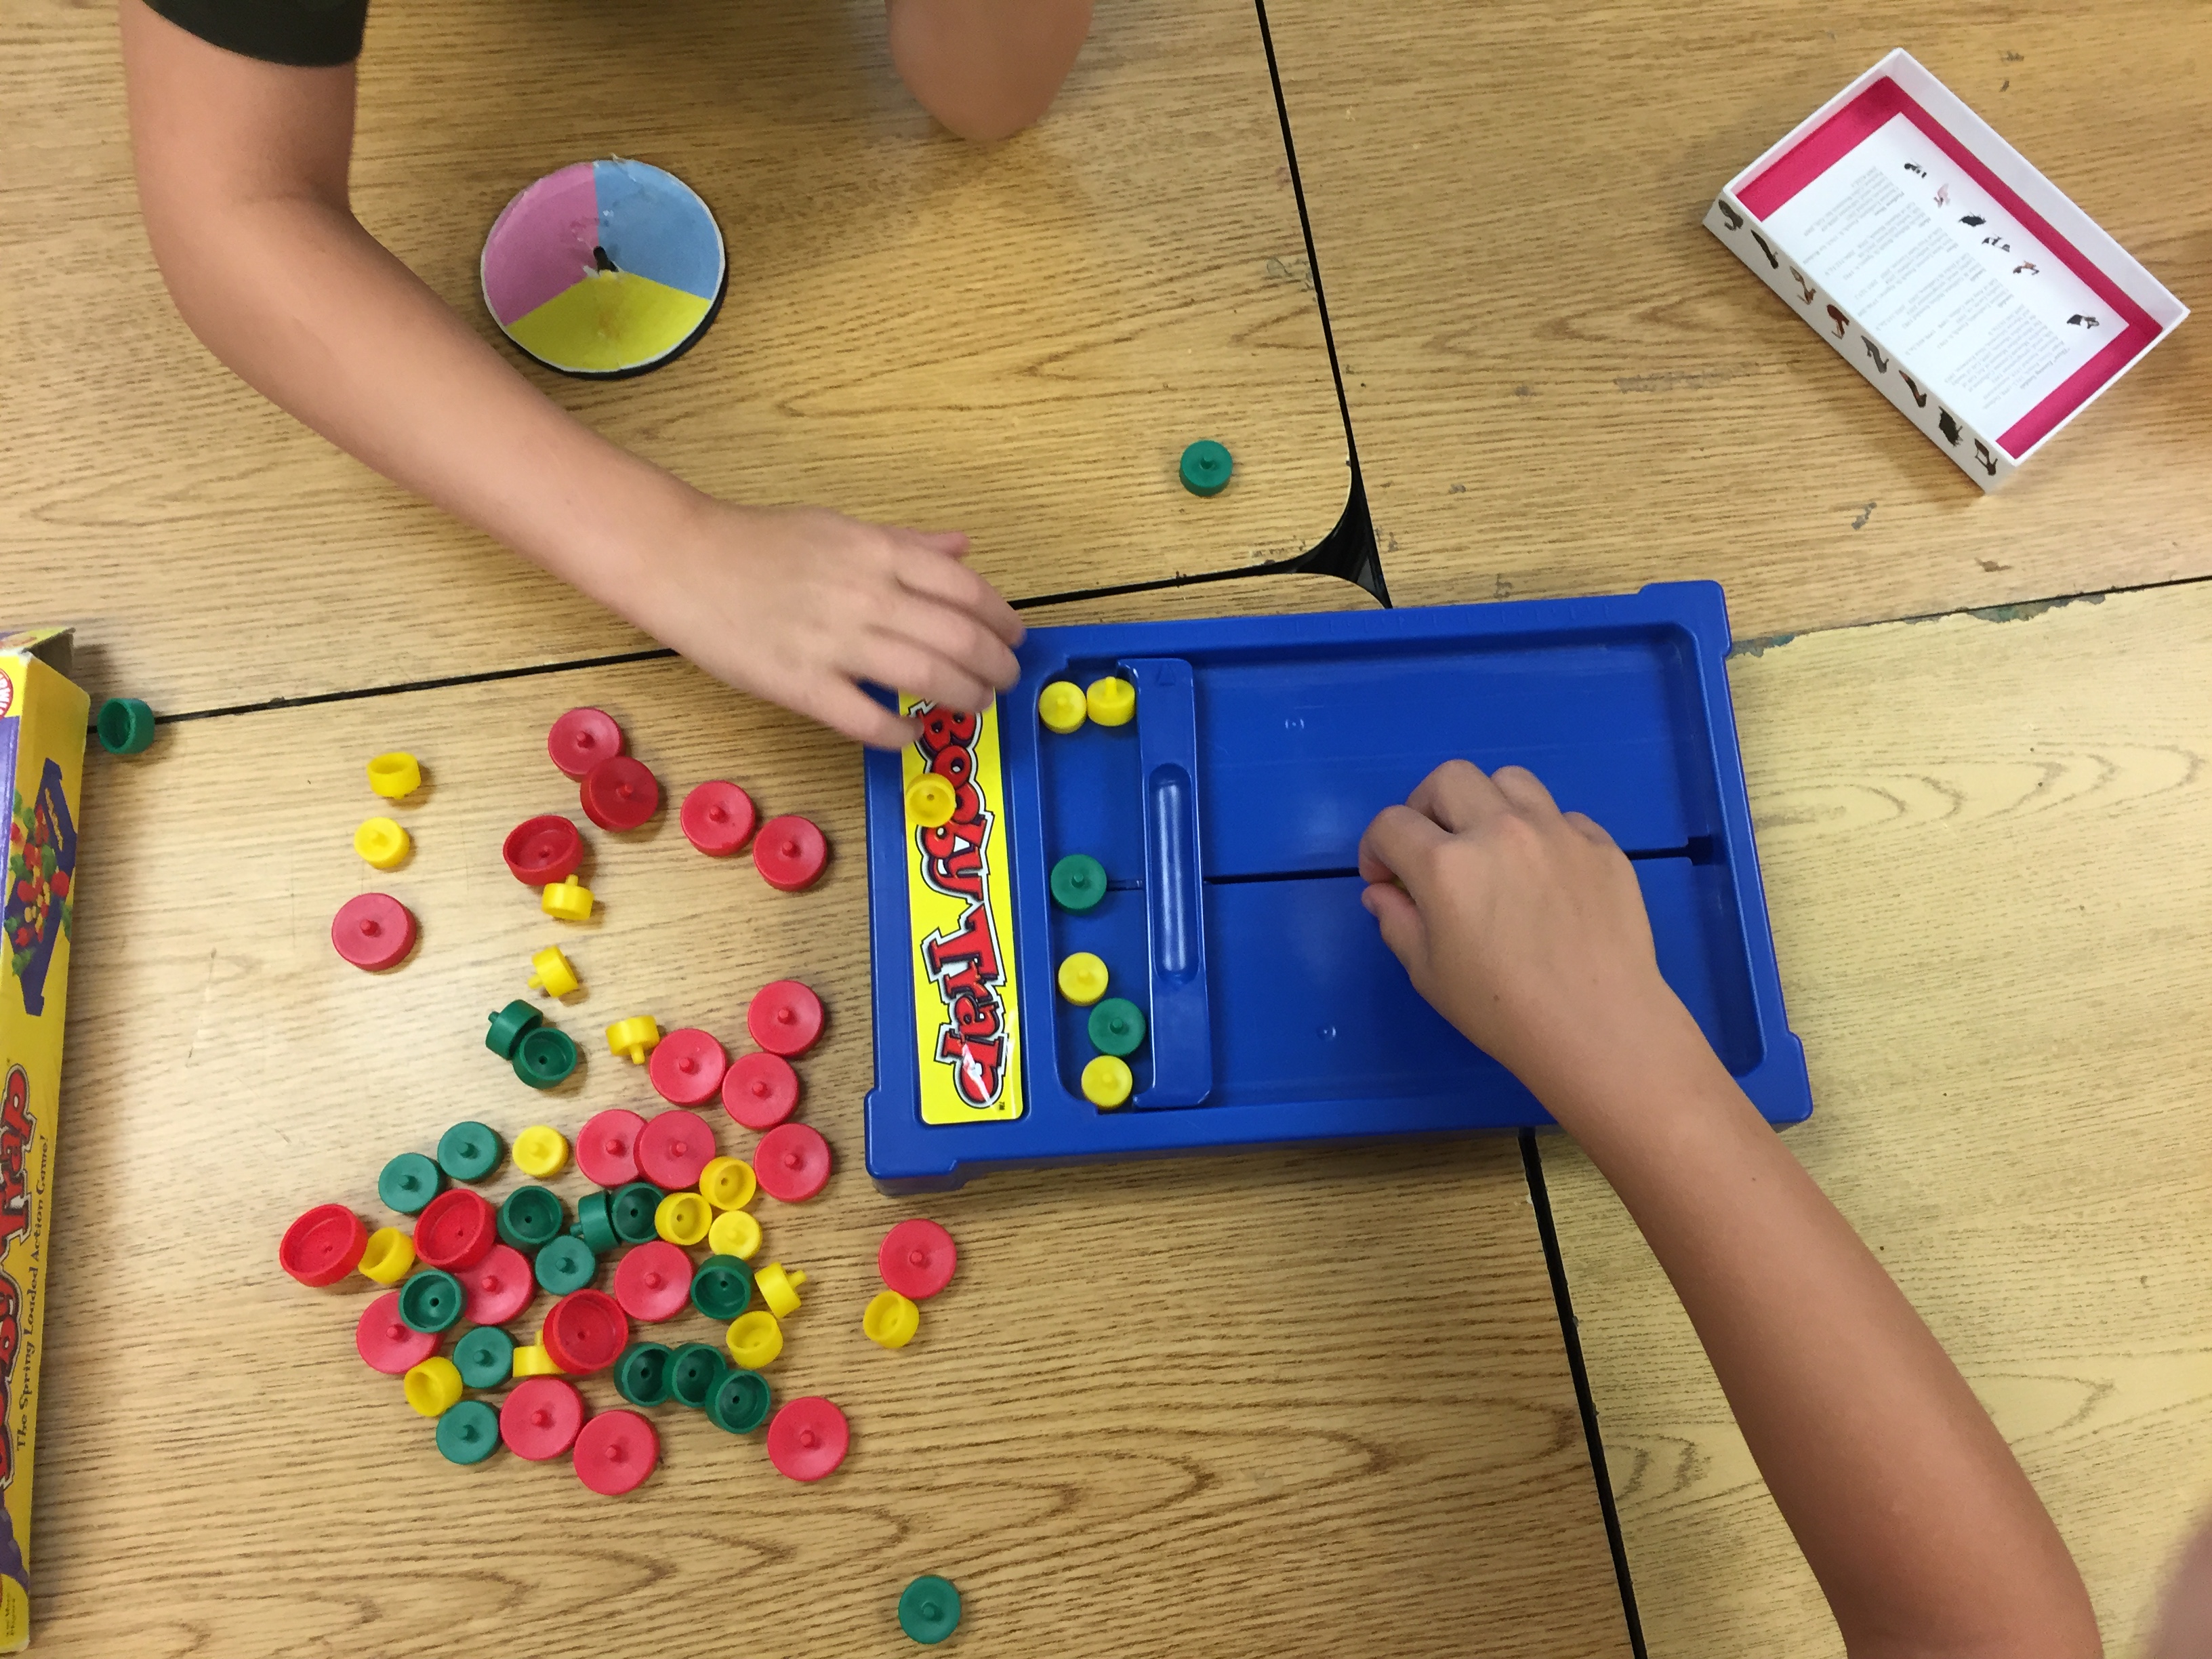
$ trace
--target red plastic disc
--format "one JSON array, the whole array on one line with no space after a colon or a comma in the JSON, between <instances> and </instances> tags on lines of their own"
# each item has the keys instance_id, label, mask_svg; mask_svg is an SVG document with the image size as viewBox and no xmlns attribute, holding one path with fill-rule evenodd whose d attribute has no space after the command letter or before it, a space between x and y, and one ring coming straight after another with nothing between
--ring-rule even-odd
<instances>
[{"instance_id":1,"label":"red plastic disc","mask_svg":"<svg viewBox=\"0 0 2212 1659\"><path fill-rule=\"evenodd\" d=\"M357 1266L367 1246L368 1231L364 1223L344 1205L327 1204L313 1207L291 1224L280 1241L279 1259L284 1272L302 1284L316 1288L330 1285L346 1277Z\"/></svg>"},{"instance_id":2,"label":"red plastic disc","mask_svg":"<svg viewBox=\"0 0 2212 1659\"><path fill-rule=\"evenodd\" d=\"M831 1170L830 1149L822 1135L808 1124L786 1123L763 1135L756 1147L752 1162L759 1188L781 1201L795 1204L815 1196L827 1182Z\"/></svg>"},{"instance_id":3,"label":"red plastic disc","mask_svg":"<svg viewBox=\"0 0 2212 1659\"><path fill-rule=\"evenodd\" d=\"M747 1027L757 1044L770 1053L789 1058L804 1054L820 1036L824 1018L822 1001L806 985L794 980L782 980L763 986L749 1005Z\"/></svg>"},{"instance_id":4,"label":"red plastic disc","mask_svg":"<svg viewBox=\"0 0 2212 1659\"><path fill-rule=\"evenodd\" d=\"M580 866L584 846L579 831L568 818L556 815L544 815L526 820L509 833L502 844L502 857L512 874L524 884L539 887L565 879Z\"/></svg>"},{"instance_id":5,"label":"red plastic disc","mask_svg":"<svg viewBox=\"0 0 2212 1659\"><path fill-rule=\"evenodd\" d=\"M708 1032L696 1028L680 1028L665 1033L650 1054L647 1063L648 1078L655 1090L666 1100L679 1106L694 1106L711 1098L720 1085L729 1061L721 1043Z\"/></svg>"},{"instance_id":6,"label":"red plastic disc","mask_svg":"<svg viewBox=\"0 0 2212 1659\"><path fill-rule=\"evenodd\" d=\"M605 1291L586 1288L575 1291L557 1300L547 1312L540 1338L547 1354L562 1372L573 1376L588 1375L612 1365L629 1342L629 1323L620 1304Z\"/></svg>"},{"instance_id":7,"label":"red plastic disc","mask_svg":"<svg viewBox=\"0 0 2212 1659\"><path fill-rule=\"evenodd\" d=\"M755 840L753 852L757 870L769 884L785 891L799 891L809 886L820 877L828 860L827 842L818 827L802 816L777 817L762 826Z\"/></svg>"},{"instance_id":8,"label":"red plastic disc","mask_svg":"<svg viewBox=\"0 0 2212 1659\"><path fill-rule=\"evenodd\" d=\"M542 1462L562 1455L574 1443L583 1422L584 1407L574 1385L560 1378L536 1375L516 1383L500 1408L500 1427L502 1442L520 1457Z\"/></svg>"},{"instance_id":9,"label":"red plastic disc","mask_svg":"<svg viewBox=\"0 0 2212 1659\"><path fill-rule=\"evenodd\" d=\"M466 1318L473 1325L501 1325L520 1315L530 1301L535 1290L532 1265L520 1252L503 1243L495 1243L480 1262L459 1274L466 1297Z\"/></svg>"},{"instance_id":10,"label":"red plastic disc","mask_svg":"<svg viewBox=\"0 0 2212 1659\"><path fill-rule=\"evenodd\" d=\"M367 971L380 971L398 963L413 946L417 934L416 919L404 905L385 893L366 893L348 901L337 912L331 925L331 944L345 961Z\"/></svg>"},{"instance_id":11,"label":"red plastic disc","mask_svg":"<svg viewBox=\"0 0 2212 1659\"><path fill-rule=\"evenodd\" d=\"M418 1332L407 1326L400 1316L398 1291L394 1290L375 1297L362 1312L356 1327L356 1346L361 1357L372 1369L387 1375L400 1376L431 1356L439 1342L437 1334Z\"/></svg>"},{"instance_id":12,"label":"red plastic disc","mask_svg":"<svg viewBox=\"0 0 2212 1659\"><path fill-rule=\"evenodd\" d=\"M412 1237L417 1260L424 1265L456 1273L483 1262L496 1242L495 1208L480 1194L465 1188L452 1188L431 1200L418 1216Z\"/></svg>"},{"instance_id":13,"label":"red plastic disc","mask_svg":"<svg viewBox=\"0 0 2212 1659\"><path fill-rule=\"evenodd\" d=\"M707 1121L689 1110L666 1110L648 1121L636 1139L638 1165L644 1178L667 1191L696 1187L706 1165L718 1152L713 1129Z\"/></svg>"},{"instance_id":14,"label":"red plastic disc","mask_svg":"<svg viewBox=\"0 0 2212 1659\"><path fill-rule=\"evenodd\" d=\"M721 1087L721 1097L726 1111L740 1126L757 1131L774 1128L789 1117L799 1101L799 1082L796 1073L787 1060L773 1054L757 1053L741 1055L731 1061Z\"/></svg>"},{"instance_id":15,"label":"red plastic disc","mask_svg":"<svg viewBox=\"0 0 2212 1659\"><path fill-rule=\"evenodd\" d=\"M659 1447L657 1433L649 1421L637 1413L623 1409L600 1413L584 1425L575 1439L573 1461L576 1474L586 1486L598 1494L613 1496L629 1492L643 1481L657 1464Z\"/></svg>"},{"instance_id":16,"label":"red plastic disc","mask_svg":"<svg viewBox=\"0 0 2212 1659\"><path fill-rule=\"evenodd\" d=\"M645 1121L638 1114L623 1109L611 1109L597 1114L585 1123L574 1140L575 1164L586 1178L603 1188L613 1188L640 1178L635 1145Z\"/></svg>"},{"instance_id":17,"label":"red plastic disc","mask_svg":"<svg viewBox=\"0 0 2212 1659\"><path fill-rule=\"evenodd\" d=\"M686 795L678 816L684 835L697 850L710 856L723 857L737 853L751 836L757 821L756 809L749 795L738 786L717 779L699 784Z\"/></svg>"},{"instance_id":18,"label":"red plastic disc","mask_svg":"<svg viewBox=\"0 0 2212 1659\"><path fill-rule=\"evenodd\" d=\"M802 1483L819 1480L834 1471L842 1462L849 1447L849 1425L843 1413L833 1402L821 1396L802 1396L787 1401L772 1419L766 1436L768 1455L781 1473Z\"/></svg>"},{"instance_id":19,"label":"red plastic disc","mask_svg":"<svg viewBox=\"0 0 2212 1659\"><path fill-rule=\"evenodd\" d=\"M615 1275L615 1295L623 1310L642 1322L659 1322L675 1316L687 1306L693 1269L690 1258L681 1247L657 1239L629 1249L621 1258Z\"/></svg>"},{"instance_id":20,"label":"red plastic disc","mask_svg":"<svg viewBox=\"0 0 2212 1659\"><path fill-rule=\"evenodd\" d=\"M623 752L623 735L617 723L602 710L584 706L567 711L554 722L548 733L547 746L549 756L559 769L571 779L580 779L599 763Z\"/></svg>"},{"instance_id":21,"label":"red plastic disc","mask_svg":"<svg viewBox=\"0 0 2212 1659\"><path fill-rule=\"evenodd\" d=\"M659 787L651 770L632 757L617 756L599 762L582 778L580 788L580 803L586 816L603 830L619 831L638 829L651 818L659 805Z\"/></svg>"},{"instance_id":22,"label":"red plastic disc","mask_svg":"<svg viewBox=\"0 0 2212 1659\"><path fill-rule=\"evenodd\" d=\"M957 1246L949 1233L934 1221L916 1218L897 1224L886 1235L878 1250L878 1271L886 1286L914 1301L926 1300L943 1290L955 1273L957 1259Z\"/></svg>"}]
</instances>

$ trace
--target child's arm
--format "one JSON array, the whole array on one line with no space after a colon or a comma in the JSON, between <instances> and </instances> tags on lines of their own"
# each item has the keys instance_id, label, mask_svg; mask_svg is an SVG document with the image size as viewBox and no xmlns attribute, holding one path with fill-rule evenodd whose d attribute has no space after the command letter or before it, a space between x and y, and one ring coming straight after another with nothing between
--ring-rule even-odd
<instances>
[{"instance_id":1,"label":"child's arm","mask_svg":"<svg viewBox=\"0 0 2212 1659\"><path fill-rule=\"evenodd\" d=\"M1984 1656L1993 1659L2086 1659L2102 1651L2087 1595L2063 1541L1987 1413L1885 1271L1737 1088L1659 972L1633 867L1601 829L1579 814L1562 815L1535 777L1515 767L1490 776L1455 761L1374 821L1360 844L1366 903L1419 989L1469 1037L1514 1072L1581 1145L1618 1192L1682 1299L1759 1468L1856 1656Z\"/></svg>"},{"instance_id":2,"label":"child's arm","mask_svg":"<svg viewBox=\"0 0 2212 1659\"><path fill-rule=\"evenodd\" d=\"M857 685L864 679L969 709L1014 683L1020 622L990 586L960 561L966 538L866 524L824 510L756 509L716 501L592 433L535 390L353 218L347 186L354 107L353 67L297 68L246 58L209 44L133 0L121 0L120 21L142 204L152 246L180 312L204 342L241 377L336 444L541 564L724 679L866 741L897 745L908 726Z\"/></svg>"}]
</instances>

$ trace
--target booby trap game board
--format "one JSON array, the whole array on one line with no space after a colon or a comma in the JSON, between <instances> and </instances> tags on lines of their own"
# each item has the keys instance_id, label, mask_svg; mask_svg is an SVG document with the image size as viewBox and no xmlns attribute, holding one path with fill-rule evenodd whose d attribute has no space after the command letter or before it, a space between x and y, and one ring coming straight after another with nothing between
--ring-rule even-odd
<instances>
[{"instance_id":1,"label":"booby trap game board","mask_svg":"<svg viewBox=\"0 0 2212 1659\"><path fill-rule=\"evenodd\" d=\"M1660 967L1737 1080L1770 1121L1797 1122L1812 1110L1802 1051L1785 1021L1723 665L1730 638L1720 586L1703 582L1650 586L1633 595L1359 613L1036 629L1019 648L1022 681L980 716L905 702L921 733L904 751L867 756L866 794L876 1075L866 1109L867 1166L886 1191L951 1188L990 1168L1156 1156L1351 1136L1506 1130L1551 1122L1532 1096L1420 999L1361 903L1355 848L1368 822L1448 757L1528 767L1565 808L1587 811L1632 855L1650 916Z\"/></svg>"}]
</instances>

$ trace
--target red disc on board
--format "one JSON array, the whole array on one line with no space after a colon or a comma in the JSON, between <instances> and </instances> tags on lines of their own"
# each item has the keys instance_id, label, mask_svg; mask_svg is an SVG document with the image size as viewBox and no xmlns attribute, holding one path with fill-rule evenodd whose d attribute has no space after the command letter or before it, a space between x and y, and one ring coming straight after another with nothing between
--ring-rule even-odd
<instances>
[{"instance_id":1,"label":"red disc on board","mask_svg":"<svg viewBox=\"0 0 2212 1659\"><path fill-rule=\"evenodd\" d=\"M834 1403L821 1396L804 1396L787 1401L771 1420L766 1436L768 1455L780 1473L801 1482L817 1481L834 1471L842 1461L849 1446L849 1425L843 1413Z\"/></svg>"},{"instance_id":2,"label":"red disc on board","mask_svg":"<svg viewBox=\"0 0 2212 1659\"><path fill-rule=\"evenodd\" d=\"M643 1481L657 1464L659 1447L657 1433L649 1421L638 1413L625 1410L612 1410L598 1414L583 1425L574 1442L573 1461L576 1474L589 1489L602 1495L613 1496L629 1492Z\"/></svg>"},{"instance_id":3,"label":"red disc on board","mask_svg":"<svg viewBox=\"0 0 2212 1659\"><path fill-rule=\"evenodd\" d=\"M693 1112L680 1109L663 1112L647 1121L636 1139L637 1163L644 1178L664 1189L672 1191L696 1186L708 1163L717 1154L713 1127Z\"/></svg>"},{"instance_id":4,"label":"red disc on board","mask_svg":"<svg viewBox=\"0 0 2212 1659\"><path fill-rule=\"evenodd\" d=\"M371 892L357 896L340 908L331 924L331 942L337 953L349 963L368 971L380 971L400 963L412 947L418 933L416 918L405 906L386 894Z\"/></svg>"},{"instance_id":5,"label":"red disc on board","mask_svg":"<svg viewBox=\"0 0 2212 1659\"><path fill-rule=\"evenodd\" d=\"M756 1146L752 1162L759 1188L782 1202L797 1203L815 1196L827 1182L831 1170L830 1148L820 1133L807 1124L787 1123L765 1133Z\"/></svg>"},{"instance_id":6,"label":"red disc on board","mask_svg":"<svg viewBox=\"0 0 2212 1659\"><path fill-rule=\"evenodd\" d=\"M424 1265L457 1273L483 1262L497 1241L494 1206L478 1193L466 1188L452 1188L431 1200L418 1216L412 1237L418 1261Z\"/></svg>"},{"instance_id":7,"label":"red disc on board","mask_svg":"<svg viewBox=\"0 0 2212 1659\"><path fill-rule=\"evenodd\" d=\"M363 1256L368 1237L365 1224L345 1206L326 1203L310 1209L289 1225L280 1242L279 1260L284 1272L303 1285L319 1288L335 1284L352 1272Z\"/></svg>"},{"instance_id":8,"label":"red disc on board","mask_svg":"<svg viewBox=\"0 0 2212 1659\"><path fill-rule=\"evenodd\" d=\"M629 1341L629 1323L619 1303L604 1291L585 1287L559 1298L548 1311L539 1339L548 1355L563 1373L572 1376L586 1375L612 1366Z\"/></svg>"},{"instance_id":9,"label":"red disc on board","mask_svg":"<svg viewBox=\"0 0 2212 1659\"><path fill-rule=\"evenodd\" d=\"M458 1274L466 1296L465 1318L473 1325L501 1325L520 1316L531 1300L536 1288L531 1263L517 1250L503 1243L495 1243L479 1262Z\"/></svg>"},{"instance_id":10,"label":"red disc on board","mask_svg":"<svg viewBox=\"0 0 2212 1659\"><path fill-rule=\"evenodd\" d=\"M756 809L749 795L738 786L717 779L699 784L685 796L678 817L684 835L696 849L710 856L723 857L737 853L751 836L757 821Z\"/></svg>"},{"instance_id":11,"label":"red disc on board","mask_svg":"<svg viewBox=\"0 0 2212 1659\"><path fill-rule=\"evenodd\" d=\"M600 762L622 754L624 746L623 735L617 721L597 708L581 707L567 711L554 722L548 733L547 748L550 757L565 775L580 780Z\"/></svg>"},{"instance_id":12,"label":"red disc on board","mask_svg":"<svg viewBox=\"0 0 2212 1659\"><path fill-rule=\"evenodd\" d=\"M615 1275L615 1296L626 1314L643 1322L659 1322L675 1316L687 1307L694 1267L686 1251L665 1240L656 1239L630 1249L621 1258Z\"/></svg>"},{"instance_id":13,"label":"red disc on board","mask_svg":"<svg viewBox=\"0 0 2212 1659\"><path fill-rule=\"evenodd\" d=\"M645 1121L638 1114L622 1109L611 1109L597 1114L585 1123L574 1139L575 1163L586 1177L601 1188L611 1189L639 1179L635 1143Z\"/></svg>"},{"instance_id":14,"label":"red disc on board","mask_svg":"<svg viewBox=\"0 0 2212 1659\"><path fill-rule=\"evenodd\" d=\"M502 857L512 874L524 884L538 887L562 880L573 874L580 864L583 845L580 833L569 820L559 815L544 815L527 819L509 832L502 845Z\"/></svg>"},{"instance_id":15,"label":"red disc on board","mask_svg":"<svg viewBox=\"0 0 2212 1659\"><path fill-rule=\"evenodd\" d=\"M765 1051L790 1059L804 1053L820 1037L824 1017L821 1000L807 986L795 980L782 980L763 986L749 1006L746 1025L754 1040Z\"/></svg>"},{"instance_id":16,"label":"red disc on board","mask_svg":"<svg viewBox=\"0 0 2212 1659\"><path fill-rule=\"evenodd\" d=\"M659 805L659 786L650 769L632 757L617 756L599 762L580 780L580 800L586 815L602 830L622 831L639 828L651 818Z\"/></svg>"},{"instance_id":17,"label":"red disc on board","mask_svg":"<svg viewBox=\"0 0 2212 1659\"><path fill-rule=\"evenodd\" d=\"M897 1224L886 1235L878 1249L879 1273L888 1288L916 1302L932 1297L946 1286L957 1268L957 1253L954 1241L945 1229L929 1219L915 1218Z\"/></svg>"},{"instance_id":18,"label":"red disc on board","mask_svg":"<svg viewBox=\"0 0 2212 1659\"><path fill-rule=\"evenodd\" d=\"M560 1455L572 1446L582 1425L585 1407L574 1384L554 1376L535 1376L517 1382L499 1410L501 1441L520 1456L532 1461L544 1461Z\"/></svg>"},{"instance_id":19,"label":"red disc on board","mask_svg":"<svg viewBox=\"0 0 2212 1659\"><path fill-rule=\"evenodd\" d=\"M400 1316L398 1291L395 1289L374 1298L363 1311L356 1326L356 1346L362 1358L373 1369L386 1375L400 1376L431 1356L438 1343L437 1334L417 1332L404 1323Z\"/></svg>"},{"instance_id":20,"label":"red disc on board","mask_svg":"<svg viewBox=\"0 0 2212 1659\"><path fill-rule=\"evenodd\" d=\"M799 1081L790 1063L775 1054L757 1053L740 1055L731 1061L721 1087L721 1097L726 1111L740 1126L757 1131L773 1128L788 1118L799 1101Z\"/></svg>"},{"instance_id":21,"label":"red disc on board","mask_svg":"<svg viewBox=\"0 0 2212 1659\"><path fill-rule=\"evenodd\" d=\"M775 817L762 826L754 842L753 854L757 871L769 884L785 891L798 891L809 886L820 877L828 860L828 846L821 830L806 817L794 815Z\"/></svg>"},{"instance_id":22,"label":"red disc on board","mask_svg":"<svg viewBox=\"0 0 2212 1659\"><path fill-rule=\"evenodd\" d=\"M665 1033L650 1054L647 1063L648 1078L655 1090L666 1100L679 1106L694 1106L711 1098L720 1085L729 1061L721 1043L708 1032L695 1028L680 1028Z\"/></svg>"}]
</instances>

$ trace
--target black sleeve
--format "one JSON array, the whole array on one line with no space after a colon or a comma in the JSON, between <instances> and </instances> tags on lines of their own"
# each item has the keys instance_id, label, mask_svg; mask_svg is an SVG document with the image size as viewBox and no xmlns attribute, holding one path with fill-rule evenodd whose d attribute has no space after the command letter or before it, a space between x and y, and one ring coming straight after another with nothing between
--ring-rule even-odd
<instances>
[{"instance_id":1,"label":"black sleeve","mask_svg":"<svg viewBox=\"0 0 2212 1659\"><path fill-rule=\"evenodd\" d=\"M256 59L297 66L330 66L349 63L359 57L368 0L148 0L152 9L172 22L219 47Z\"/></svg>"}]
</instances>

